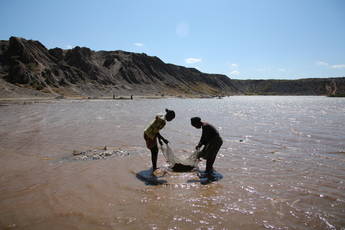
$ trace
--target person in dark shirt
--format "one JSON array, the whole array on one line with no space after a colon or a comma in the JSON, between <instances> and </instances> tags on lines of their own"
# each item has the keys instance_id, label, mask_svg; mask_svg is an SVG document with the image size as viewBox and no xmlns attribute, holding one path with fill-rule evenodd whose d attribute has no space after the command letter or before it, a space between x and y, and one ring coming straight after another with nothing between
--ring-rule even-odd
<instances>
[{"instance_id":1,"label":"person in dark shirt","mask_svg":"<svg viewBox=\"0 0 345 230\"><path fill-rule=\"evenodd\" d=\"M222 139L219 134L219 133L215 127L210 124L206 122L202 122L200 117L195 117L191 118L191 125L196 128L198 129L202 128L202 135L200 140L196 148L198 150L203 146L205 147L199 152L198 157L198 158L202 158L206 159L206 168L205 172L207 176L211 175L213 171L213 165L216 158L216 156L220 148L223 143Z\"/></svg>"}]
</instances>

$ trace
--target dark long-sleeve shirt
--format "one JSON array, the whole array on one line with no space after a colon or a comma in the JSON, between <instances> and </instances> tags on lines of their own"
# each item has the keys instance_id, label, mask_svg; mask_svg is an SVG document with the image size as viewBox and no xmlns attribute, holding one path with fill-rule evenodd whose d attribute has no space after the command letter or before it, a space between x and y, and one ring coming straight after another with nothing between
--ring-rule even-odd
<instances>
[{"instance_id":1,"label":"dark long-sleeve shirt","mask_svg":"<svg viewBox=\"0 0 345 230\"><path fill-rule=\"evenodd\" d=\"M199 146L208 144L214 137L218 137L220 136L219 133L215 127L208 123L204 122L202 126L202 134L201 138L199 142Z\"/></svg>"}]
</instances>

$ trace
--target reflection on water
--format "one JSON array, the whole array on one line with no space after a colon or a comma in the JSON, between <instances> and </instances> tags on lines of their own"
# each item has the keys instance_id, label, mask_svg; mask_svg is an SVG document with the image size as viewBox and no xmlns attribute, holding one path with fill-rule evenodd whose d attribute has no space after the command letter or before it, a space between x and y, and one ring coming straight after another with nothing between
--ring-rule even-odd
<instances>
[{"instance_id":1,"label":"reflection on water","mask_svg":"<svg viewBox=\"0 0 345 230\"><path fill-rule=\"evenodd\" d=\"M223 229L344 229L345 223L345 130L345 101L340 98L312 97L262 97L255 96L218 99L173 99L118 101L59 101L41 104L0 106L0 228L31 229ZM170 175L170 183L149 187L135 176L151 167L149 150L145 149L142 131L158 112L162 112L167 107L176 111L176 119L166 125L162 133L170 142L177 154L185 155L190 153L199 140L201 132L190 125L190 117L199 116L217 127L224 141L215 163L215 168L223 176L222 180L203 185L192 174L184 173ZM75 150L80 151L107 146L126 149L133 154L99 160L79 161L63 161ZM160 153L158 165L165 166L164 159ZM203 161L199 168L204 169L205 165Z\"/></svg>"}]
</instances>

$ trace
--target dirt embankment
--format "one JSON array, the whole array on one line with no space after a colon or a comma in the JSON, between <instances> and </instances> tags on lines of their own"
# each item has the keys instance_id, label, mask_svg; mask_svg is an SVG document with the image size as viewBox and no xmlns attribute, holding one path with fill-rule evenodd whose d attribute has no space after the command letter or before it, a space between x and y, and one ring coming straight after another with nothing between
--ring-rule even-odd
<instances>
[{"instance_id":1,"label":"dirt embankment","mask_svg":"<svg viewBox=\"0 0 345 230\"><path fill-rule=\"evenodd\" d=\"M115 98L128 97L132 95L161 97L168 96L191 97L202 97L236 95L327 95L332 96L345 95L345 78L322 78L291 80L235 80L223 75L202 73L196 69L164 63L157 57L123 51L94 51L85 47L77 47L65 50L60 48L48 49L38 41L28 40L22 38L12 37L7 41L0 41L0 98Z\"/></svg>"},{"instance_id":2,"label":"dirt embankment","mask_svg":"<svg viewBox=\"0 0 345 230\"><path fill-rule=\"evenodd\" d=\"M94 51L85 47L76 47L72 49L65 50L58 48L48 49L38 41L28 40L22 38L12 37L7 41L0 41L0 97L53 97L57 96L78 97L116 97L120 95L149 95L162 96L169 95L174 96L213 95L230 95L240 92L232 84L230 78L224 75L206 74L194 69L165 63L158 58L142 54L119 51Z\"/></svg>"}]
</instances>

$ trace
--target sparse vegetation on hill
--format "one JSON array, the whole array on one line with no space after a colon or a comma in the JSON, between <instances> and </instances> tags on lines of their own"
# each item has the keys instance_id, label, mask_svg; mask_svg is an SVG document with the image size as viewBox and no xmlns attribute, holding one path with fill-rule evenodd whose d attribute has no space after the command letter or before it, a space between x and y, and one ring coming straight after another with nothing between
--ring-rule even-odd
<instances>
[{"instance_id":1,"label":"sparse vegetation on hill","mask_svg":"<svg viewBox=\"0 0 345 230\"><path fill-rule=\"evenodd\" d=\"M54 95L63 94L69 96L106 96L135 94L136 95L201 95L231 95L239 92L232 84L230 79L226 75L206 74L192 68L188 68L171 64L166 64L157 57L149 56L145 54L132 53L123 51L94 51L85 47L77 47L67 50L56 48L48 50L39 42L16 37L12 37L7 41L0 41L0 77L8 83L18 87L31 89L43 93Z\"/></svg>"},{"instance_id":2,"label":"sparse vegetation on hill","mask_svg":"<svg viewBox=\"0 0 345 230\"><path fill-rule=\"evenodd\" d=\"M165 63L158 58L142 54L120 51L94 51L85 47L77 47L65 50L60 48L48 49L38 41L28 40L22 38L12 37L7 41L0 41L0 97L43 97L50 96L101 97L114 97L118 95L154 95L177 96L202 96L251 95L323 95L336 96L345 95L345 78L334 78L287 80L234 80L224 75L203 73L195 69Z\"/></svg>"}]
</instances>

